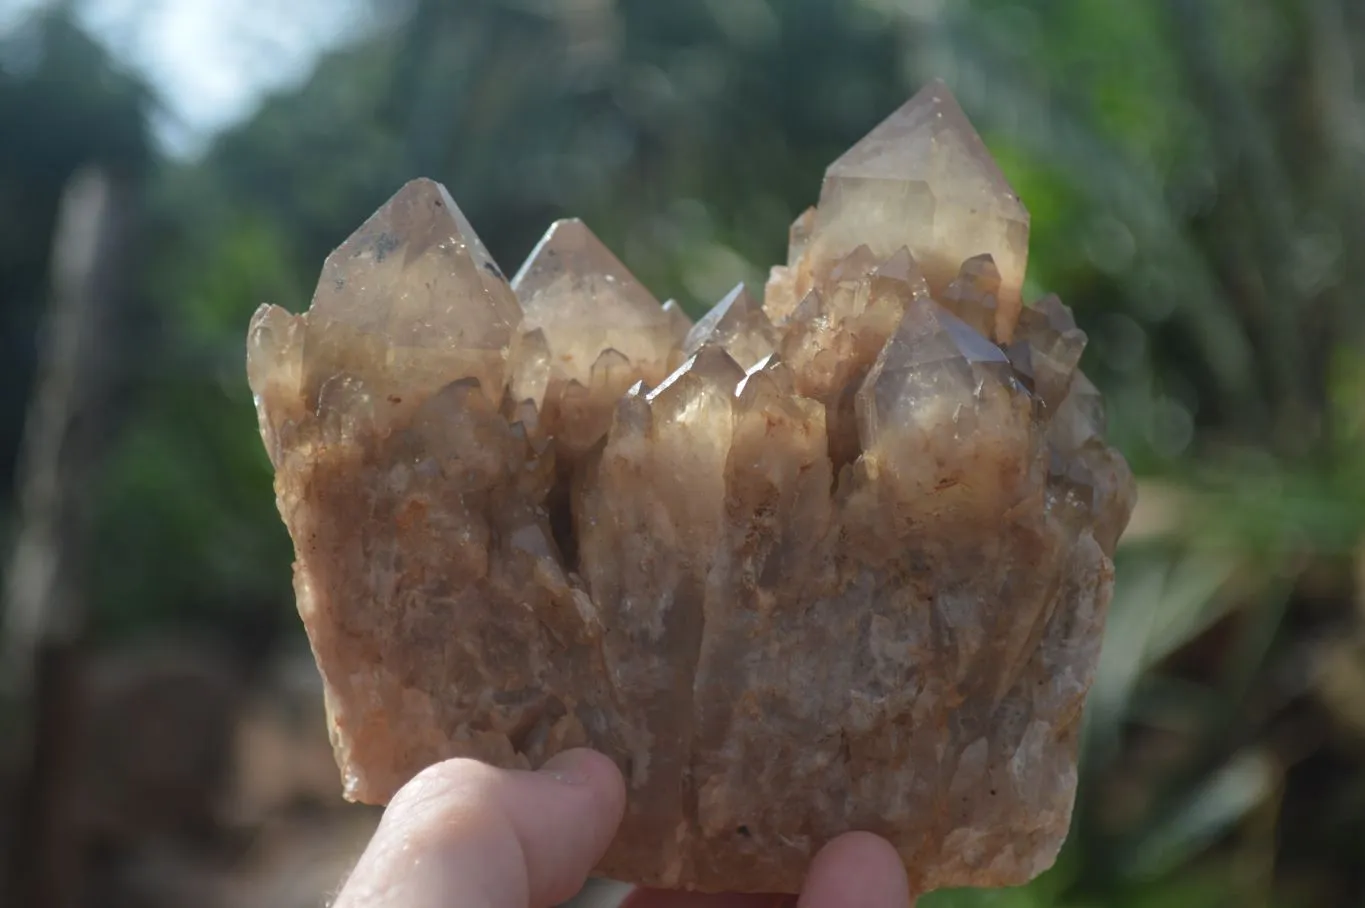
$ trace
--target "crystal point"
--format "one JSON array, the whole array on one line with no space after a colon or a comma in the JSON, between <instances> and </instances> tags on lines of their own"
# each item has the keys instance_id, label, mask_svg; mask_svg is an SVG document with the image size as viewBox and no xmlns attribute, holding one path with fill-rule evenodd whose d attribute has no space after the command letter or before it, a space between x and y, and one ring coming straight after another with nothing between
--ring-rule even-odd
<instances>
[{"instance_id":1,"label":"crystal point","mask_svg":"<svg viewBox=\"0 0 1365 908\"><path fill-rule=\"evenodd\" d=\"M907 302L909 297L928 297L930 293L928 286L918 265L906 247L902 246L898 251L879 265L874 274L874 283L882 283L890 285L904 285Z\"/></svg>"},{"instance_id":2,"label":"crystal point","mask_svg":"<svg viewBox=\"0 0 1365 908\"><path fill-rule=\"evenodd\" d=\"M884 368L904 368L958 358L969 364L1003 364L1008 362L1003 351L970 325L949 311L931 301L921 300L913 301L899 328L886 347L883 364Z\"/></svg>"},{"instance_id":3,"label":"crystal point","mask_svg":"<svg viewBox=\"0 0 1365 908\"><path fill-rule=\"evenodd\" d=\"M656 388L647 393L646 397L651 403L660 398L668 396L675 385L688 381L698 381L714 386L728 394L732 392L745 377L745 371L724 348L713 344L705 344Z\"/></svg>"},{"instance_id":4,"label":"crystal point","mask_svg":"<svg viewBox=\"0 0 1365 908\"><path fill-rule=\"evenodd\" d=\"M513 350L511 359L513 372L510 389L515 402L530 401L537 407L542 406L552 369L549 346L542 329L538 328L520 335L520 341Z\"/></svg>"},{"instance_id":5,"label":"crystal point","mask_svg":"<svg viewBox=\"0 0 1365 908\"><path fill-rule=\"evenodd\" d=\"M1029 215L945 84L935 80L828 167L809 248L817 250L817 259L831 263L862 243L883 259L904 245L909 248L935 292L942 291L955 276L962 261L984 253L991 255L1000 271L1000 326L1006 339L1012 331L1026 269Z\"/></svg>"},{"instance_id":6,"label":"crystal point","mask_svg":"<svg viewBox=\"0 0 1365 908\"><path fill-rule=\"evenodd\" d=\"M872 252L866 244L861 244L834 264L830 271L829 280L837 284L848 281L858 281L878 266L879 260Z\"/></svg>"},{"instance_id":7,"label":"crystal point","mask_svg":"<svg viewBox=\"0 0 1365 908\"><path fill-rule=\"evenodd\" d=\"M674 344L677 327L677 315L669 314L581 220L569 219L554 222L515 276L512 285L525 311L525 329L541 328L552 352L553 380L588 382L593 363L604 349L614 348L657 381Z\"/></svg>"},{"instance_id":8,"label":"crystal point","mask_svg":"<svg viewBox=\"0 0 1365 908\"><path fill-rule=\"evenodd\" d=\"M999 310L998 299L1001 282L1000 274L990 255L985 254L967 259L962 265L957 276L941 296L946 306L985 337L1000 338L997 328Z\"/></svg>"},{"instance_id":9,"label":"crystal point","mask_svg":"<svg viewBox=\"0 0 1365 908\"><path fill-rule=\"evenodd\" d=\"M1050 413L1058 408L1067 394L1087 342L1086 334L1078 328L1070 311L1055 295L1050 295L1021 311L1017 335L1025 350L1021 350L1021 359L1027 358L1036 394Z\"/></svg>"},{"instance_id":10,"label":"crystal point","mask_svg":"<svg viewBox=\"0 0 1365 908\"><path fill-rule=\"evenodd\" d=\"M1107 427L1107 420L1102 396L1098 389L1082 372L1076 371L1072 377L1064 399L1048 426L1048 437L1053 446L1065 455L1079 451L1090 439L1103 438Z\"/></svg>"},{"instance_id":11,"label":"crystal point","mask_svg":"<svg viewBox=\"0 0 1365 908\"><path fill-rule=\"evenodd\" d=\"M248 335L247 356L247 372L257 411L258 423L272 465L278 470L288 441L280 437L280 431L289 432L302 416L303 380L303 339L306 328L302 319L277 306L262 304L251 319ZM269 412L272 405L277 412Z\"/></svg>"},{"instance_id":12,"label":"crystal point","mask_svg":"<svg viewBox=\"0 0 1365 908\"><path fill-rule=\"evenodd\" d=\"M778 340L778 334L761 307L741 283L734 288L693 327L684 340L683 353L690 355L708 343L721 346L743 367L747 368L774 351Z\"/></svg>"},{"instance_id":13,"label":"crystal point","mask_svg":"<svg viewBox=\"0 0 1365 908\"><path fill-rule=\"evenodd\" d=\"M1004 352L980 333L947 310L930 301L916 299L907 310L903 320L882 351L857 396L859 429L864 449L870 452L893 450L906 433L934 434L945 431L958 441L968 432L1021 432L1020 442L1027 442L1028 424L1019 425L1020 401L1010 394L1009 361Z\"/></svg>"},{"instance_id":14,"label":"crystal point","mask_svg":"<svg viewBox=\"0 0 1365 908\"><path fill-rule=\"evenodd\" d=\"M304 347L305 384L311 395L336 373L357 372L381 383L385 380L375 374L380 345L388 351L380 358L389 377L417 384L429 390L466 375L477 378L486 394L499 396L507 375L505 356L522 313L501 272L442 185L421 178L405 185L326 259L310 311Z\"/></svg>"}]
</instances>

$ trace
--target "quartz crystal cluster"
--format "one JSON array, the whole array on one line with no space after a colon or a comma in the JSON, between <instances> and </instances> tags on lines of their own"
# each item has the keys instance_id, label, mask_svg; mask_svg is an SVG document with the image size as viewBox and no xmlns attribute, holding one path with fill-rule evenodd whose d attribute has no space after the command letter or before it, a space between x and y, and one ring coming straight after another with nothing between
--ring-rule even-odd
<instances>
[{"instance_id":1,"label":"quartz crystal cluster","mask_svg":"<svg viewBox=\"0 0 1365 908\"><path fill-rule=\"evenodd\" d=\"M874 830L898 847L915 888L1021 883L1051 864L1067 830L1074 795L1077 734L1112 585L1112 554L1135 498L1125 461L1105 444L1102 400L1077 366L1086 338L1055 296L1021 306L1029 217L945 87L933 83L828 168L818 204L792 224L788 263L773 269L762 304L740 285L693 325L675 303L660 304L579 220L557 221L509 284L445 189L426 179L407 184L327 259L310 310L301 316L263 305L249 328L248 368L283 516L296 546L296 599L325 682L330 728L348 798L381 804L423 766L466 755L504 766L535 766L563 748L588 744L615 758L629 782L629 805L622 830L598 869L605 876L670 888L795 892L814 851L845 830Z\"/></svg>"}]
</instances>

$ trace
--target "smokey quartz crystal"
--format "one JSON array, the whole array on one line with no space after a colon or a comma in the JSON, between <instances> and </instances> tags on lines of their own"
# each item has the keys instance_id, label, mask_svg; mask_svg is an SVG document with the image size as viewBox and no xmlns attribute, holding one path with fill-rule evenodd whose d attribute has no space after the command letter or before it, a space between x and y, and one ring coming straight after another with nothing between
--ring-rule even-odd
<instances>
[{"instance_id":1,"label":"smokey quartz crystal","mask_svg":"<svg viewBox=\"0 0 1365 908\"><path fill-rule=\"evenodd\" d=\"M615 759L630 786L625 824L597 871L654 887L794 893L822 844L848 830L873 830L898 847L915 889L1020 884L1050 866L1067 832L1076 784L1077 733L1113 584L1113 551L1135 500L1133 476L1105 439L1101 397L1077 367L1086 338L1057 298L1021 305L1029 217L944 85L933 83L829 167L818 204L793 223L788 262L774 268L761 304L741 285L693 326L675 303L661 305L581 221L556 222L509 284L445 189L426 179L407 184L327 259L311 308L301 316L264 305L251 322L247 363L282 516L294 540L296 597L325 685L331 733L348 799L381 804L425 765L456 755L532 768L563 748L590 745Z\"/></svg>"}]
</instances>

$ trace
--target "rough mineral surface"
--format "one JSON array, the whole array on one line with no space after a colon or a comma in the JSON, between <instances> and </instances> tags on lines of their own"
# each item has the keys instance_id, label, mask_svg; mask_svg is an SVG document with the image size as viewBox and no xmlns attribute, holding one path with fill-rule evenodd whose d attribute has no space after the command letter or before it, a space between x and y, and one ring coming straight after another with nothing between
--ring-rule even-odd
<instances>
[{"instance_id":1,"label":"rough mineral surface","mask_svg":"<svg viewBox=\"0 0 1365 908\"><path fill-rule=\"evenodd\" d=\"M250 327L248 365L283 516L297 546L296 595L325 683L331 730L348 797L379 804L428 763L468 755L506 766L535 766L562 748L590 744L617 760L631 787L626 823L598 871L663 888L795 892L815 850L848 829L874 830L898 846L916 889L1021 883L1051 864L1069 826L1080 710L1094 670L1112 581L1111 555L1133 504L1134 484L1123 459L1103 442L1103 404L1077 366L1086 338L1055 297L1020 309L1028 216L945 88L935 83L831 166L819 204L793 224L788 264L775 269L762 306L739 286L693 327L674 304L661 306L580 221L555 223L509 286L443 187L426 180L409 183L329 257L308 314L262 306Z\"/></svg>"}]
</instances>

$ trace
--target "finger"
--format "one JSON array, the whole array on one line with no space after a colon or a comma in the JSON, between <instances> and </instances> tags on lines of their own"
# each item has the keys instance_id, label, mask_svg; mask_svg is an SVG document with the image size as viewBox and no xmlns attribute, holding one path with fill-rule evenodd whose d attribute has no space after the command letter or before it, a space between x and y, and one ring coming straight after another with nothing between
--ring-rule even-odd
<instances>
[{"instance_id":1,"label":"finger","mask_svg":"<svg viewBox=\"0 0 1365 908\"><path fill-rule=\"evenodd\" d=\"M839 837L825 846L813 861L800 897L765 894L704 894L644 889L635 890L623 900L620 908L788 908L795 903L798 908L908 908L911 902L904 865L894 848L882 838L869 833L855 832Z\"/></svg>"},{"instance_id":2,"label":"finger","mask_svg":"<svg viewBox=\"0 0 1365 908\"><path fill-rule=\"evenodd\" d=\"M633 890L622 902L619 908L790 908L795 904L796 896L772 894L708 894L647 889Z\"/></svg>"},{"instance_id":3,"label":"finger","mask_svg":"<svg viewBox=\"0 0 1365 908\"><path fill-rule=\"evenodd\" d=\"M852 832L834 839L819 852L812 863L797 908L908 908L911 900L905 867L895 849L884 839L866 832Z\"/></svg>"},{"instance_id":4,"label":"finger","mask_svg":"<svg viewBox=\"0 0 1365 908\"><path fill-rule=\"evenodd\" d=\"M625 787L619 771L609 759L592 751L576 750L557 755L538 772L500 770L473 760L450 760L424 770L394 796L372 840L336 902L336 908L426 908L457 905L466 908L544 908L574 896L611 841L624 811Z\"/></svg>"}]
</instances>

